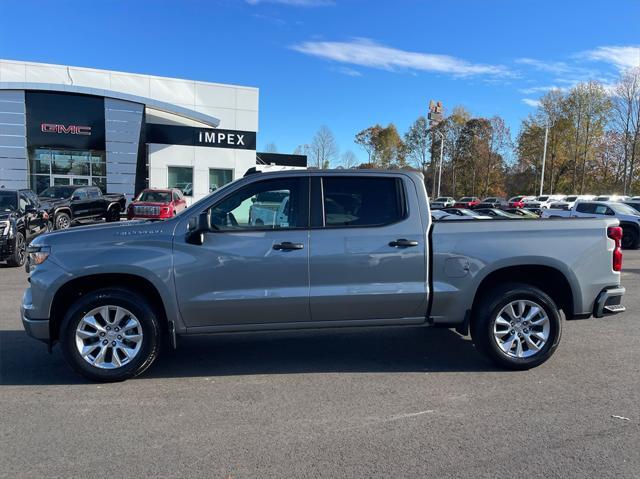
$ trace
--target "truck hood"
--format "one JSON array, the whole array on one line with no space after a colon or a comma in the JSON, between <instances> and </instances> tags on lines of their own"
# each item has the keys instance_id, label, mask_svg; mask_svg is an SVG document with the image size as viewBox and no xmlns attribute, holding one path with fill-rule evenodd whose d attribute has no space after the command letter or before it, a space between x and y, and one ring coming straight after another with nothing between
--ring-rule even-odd
<instances>
[{"instance_id":1,"label":"truck hood","mask_svg":"<svg viewBox=\"0 0 640 479\"><path fill-rule=\"evenodd\" d=\"M64 230L53 231L39 236L32 241L31 246L59 246L67 248L75 248L97 244L108 245L108 244L121 245L125 242L134 241L155 235L172 233L177 221L172 219L163 221L141 220L79 226Z\"/></svg>"}]
</instances>

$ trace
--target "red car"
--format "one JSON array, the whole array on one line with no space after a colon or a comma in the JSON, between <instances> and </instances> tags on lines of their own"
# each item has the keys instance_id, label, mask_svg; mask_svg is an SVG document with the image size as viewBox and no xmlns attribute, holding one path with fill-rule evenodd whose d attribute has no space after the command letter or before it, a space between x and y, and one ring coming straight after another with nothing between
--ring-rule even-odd
<instances>
[{"instance_id":1,"label":"red car","mask_svg":"<svg viewBox=\"0 0 640 479\"><path fill-rule=\"evenodd\" d=\"M523 196L514 196L508 200L508 207L513 208L524 208L525 202L533 197Z\"/></svg>"},{"instance_id":2,"label":"red car","mask_svg":"<svg viewBox=\"0 0 640 479\"><path fill-rule=\"evenodd\" d=\"M462 197L454 204L454 208L465 208L470 209L476 206L477 205L481 202L479 198L475 197Z\"/></svg>"},{"instance_id":3,"label":"red car","mask_svg":"<svg viewBox=\"0 0 640 479\"><path fill-rule=\"evenodd\" d=\"M127 219L143 218L164 219L170 218L186 208L187 204L183 194L180 189L144 189L138 196L129 206L127 210Z\"/></svg>"}]
</instances>

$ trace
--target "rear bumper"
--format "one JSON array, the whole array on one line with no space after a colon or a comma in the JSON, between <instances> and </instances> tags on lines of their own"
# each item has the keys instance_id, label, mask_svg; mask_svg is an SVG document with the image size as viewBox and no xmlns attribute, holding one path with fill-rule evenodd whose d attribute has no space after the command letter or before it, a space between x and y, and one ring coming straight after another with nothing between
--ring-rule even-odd
<instances>
[{"instance_id":1,"label":"rear bumper","mask_svg":"<svg viewBox=\"0 0 640 479\"><path fill-rule=\"evenodd\" d=\"M624 312L627 309L621 304L622 300L622 297L626 291L624 287L619 286L617 287L606 288L601 291L595 301L593 315L597 318L613 315Z\"/></svg>"}]
</instances>

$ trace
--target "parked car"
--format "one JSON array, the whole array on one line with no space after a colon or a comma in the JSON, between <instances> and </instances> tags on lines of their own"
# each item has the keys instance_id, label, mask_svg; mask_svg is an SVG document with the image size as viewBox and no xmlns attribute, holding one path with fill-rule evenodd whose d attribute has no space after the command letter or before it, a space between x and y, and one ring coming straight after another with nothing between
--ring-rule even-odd
<instances>
[{"instance_id":1,"label":"parked car","mask_svg":"<svg viewBox=\"0 0 640 479\"><path fill-rule=\"evenodd\" d=\"M531 196L526 196L518 195L520 196L515 196L508 199L507 202L507 207L514 208L523 208L525 204L525 202L530 201L535 199L535 197Z\"/></svg>"},{"instance_id":2,"label":"parked car","mask_svg":"<svg viewBox=\"0 0 640 479\"><path fill-rule=\"evenodd\" d=\"M473 211L481 215L490 217L494 219L521 219L521 216L509 213L503 210L496 208L475 208Z\"/></svg>"},{"instance_id":3,"label":"parked car","mask_svg":"<svg viewBox=\"0 0 640 479\"><path fill-rule=\"evenodd\" d=\"M640 196L632 196L629 200L629 201L634 202L640 202Z\"/></svg>"},{"instance_id":4,"label":"parked car","mask_svg":"<svg viewBox=\"0 0 640 479\"><path fill-rule=\"evenodd\" d=\"M541 195L532 200L525 201L524 207L531 208L537 208L543 210L549 208L553 202L563 201L565 199L565 195Z\"/></svg>"},{"instance_id":5,"label":"parked car","mask_svg":"<svg viewBox=\"0 0 640 479\"><path fill-rule=\"evenodd\" d=\"M623 233L622 240L622 247L626 249L638 249L640 246L640 212L629 206L620 202L587 201L589 202L577 202L571 210L555 210L549 209L544 211L542 216L546 218L573 217L613 217L618 219L622 228Z\"/></svg>"},{"instance_id":6,"label":"parked car","mask_svg":"<svg viewBox=\"0 0 640 479\"><path fill-rule=\"evenodd\" d=\"M472 210L465 208L459 208L446 208L441 210L450 215L462 217L468 219L490 219L490 217L476 212Z\"/></svg>"},{"instance_id":7,"label":"parked car","mask_svg":"<svg viewBox=\"0 0 640 479\"><path fill-rule=\"evenodd\" d=\"M474 209L483 208L501 208L507 206L507 202L504 198L494 197L487 197L481 201L481 202L474 206Z\"/></svg>"},{"instance_id":8,"label":"parked car","mask_svg":"<svg viewBox=\"0 0 640 479\"><path fill-rule=\"evenodd\" d=\"M98 187L88 186L51 186L40 193L39 198L53 220L53 225L55 230L68 229L76 220L82 220L103 218L108 222L119 221L121 212L125 212L126 198L123 194L112 194L104 195Z\"/></svg>"},{"instance_id":9,"label":"parked car","mask_svg":"<svg viewBox=\"0 0 640 479\"><path fill-rule=\"evenodd\" d=\"M523 208L505 208L504 211L521 217L527 219L538 219L539 215L527 209Z\"/></svg>"},{"instance_id":10,"label":"parked car","mask_svg":"<svg viewBox=\"0 0 640 479\"><path fill-rule=\"evenodd\" d=\"M574 204L578 201L593 201L596 197L593 195L570 195L565 197L563 201L555 201L549 204L549 208L553 209L557 209L568 210L573 208Z\"/></svg>"},{"instance_id":11,"label":"parked car","mask_svg":"<svg viewBox=\"0 0 640 479\"><path fill-rule=\"evenodd\" d=\"M480 199L476 197L463 197L456 201L456 202L453 207L460 208L466 208L470 209L480 203Z\"/></svg>"},{"instance_id":12,"label":"parked car","mask_svg":"<svg viewBox=\"0 0 640 479\"><path fill-rule=\"evenodd\" d=\"M6 261L7 265L16 267L24 264L26 257L26 248L30 241L42 233L49 231L50 226L48 213L43 209L36 195L29 189L12 190L2 188L0 192L0 261Z\"/></svg>"},{"instance_id":13,"label":"parked car","mask_svg":"<svg viewBox=\"0 0 640 479\"><path fill-rule=\"evenodd\" d=\"M620 195L601 195L594 198L594 201L615 202L624 202L629 200L630 199L628 196Z\"/></svg>"},{"instance_id":14,"label":"parked car","mask_svg":"<svg viewBox=\"0 0 640 479\"><path fill-rule=\"evenodd\" d=\"M178 335L278 330L304 330L333 327L409 326L455 328L463 336L470 331L475 346L500 366L512 369L528 369L542 364L552 356L560 340L563 314L568 320L611 315L625 310L622 304L620 230L617 218L549 221L440 221L432 225L423 176L409 171L305 170L250 175L214 192L179 215L166 221L97 226L47 234L36 238L30 247L30 283L22 299L21 316L27 333L52 345L59 342L65 359L78 372L96 381L119 381L141 374L157 359L164 337L176 348ZM239 214L257 193L290 191L287 225L265 224L257 228ZM323 206L331 199L351 216L330 217Z\"/></svg>"},{"instance_id":15,"label":"parked car","mask_svg":"<svg viewBox=\"0 0 640 479\"><path fill-rule=\"evenodd\" d=\"M640 200L636 201L630 200L631 201L626 201L623 203L639 212L640 212Z\"/></svg>"},{"instance_id":16,"label":"parked car","mask_svg":"<svg viewBox=\"0 0 640 479\"><path fill-rule=\"evenodd\" d=\"M129 205L127 209L127 219L143 218L148 219L169 219L188 207L183 194L180 189L175 188L171 189L153 189L149 188L142 191Z\"/></svg>"},{"instance_id":17,"label":"parked car","mask_svg":"<svg viewBox=\"0 0 640 479\"><path fill-rule=\"evenodd\" d=\"M455 199L451 197L439 197L429 203L432 210L435 209L441 208L452 207L455 205Z\"/></svg>"},{"instance_id":18,"label":"parked car","mask_svg":"<svg viewBox=\"0 0 640 479\"><path fill-rule=\"evenodd\" d=\"M535 215L538 217L540 217L542 213L543 210L539 208L531 207L524 207L522 209Z\"/></svg>"}]
</instances>

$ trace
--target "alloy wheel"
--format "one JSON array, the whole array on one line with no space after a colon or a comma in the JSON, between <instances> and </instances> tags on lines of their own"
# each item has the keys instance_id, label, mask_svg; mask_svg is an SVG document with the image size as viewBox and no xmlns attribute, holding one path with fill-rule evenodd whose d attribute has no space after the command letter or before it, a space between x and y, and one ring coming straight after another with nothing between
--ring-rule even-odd
<instances>
[{"instance_id":1,"label":"alloy wheel","mask_svg":"<svg viewBox=\"0 0 640 479\"><path fill-rule=\"evenodd\" d=\"M506 355L513 358L529 358L541 351L549 339L550 333L550 321L543 307L531 300L515 300L504 306L497 315L494 324L493 330L496 343L502 352Z\"/></svg>"},{"instance_id":2,"label":"alloy wheel","mask_svg":"<svg viewBox=\"0 0 640 479\"><path fill-rule=\"evenodd\" d=\"M137 355L141 348L143 340L143 332L139 320L129 311L121 306L111 305L106 305L94 309L85 314L78 324L75 335L76 346L79 354L85 361L95 367L102 369L114 369L122 367L130 363Z\"/></svg>"}]
</instances>

